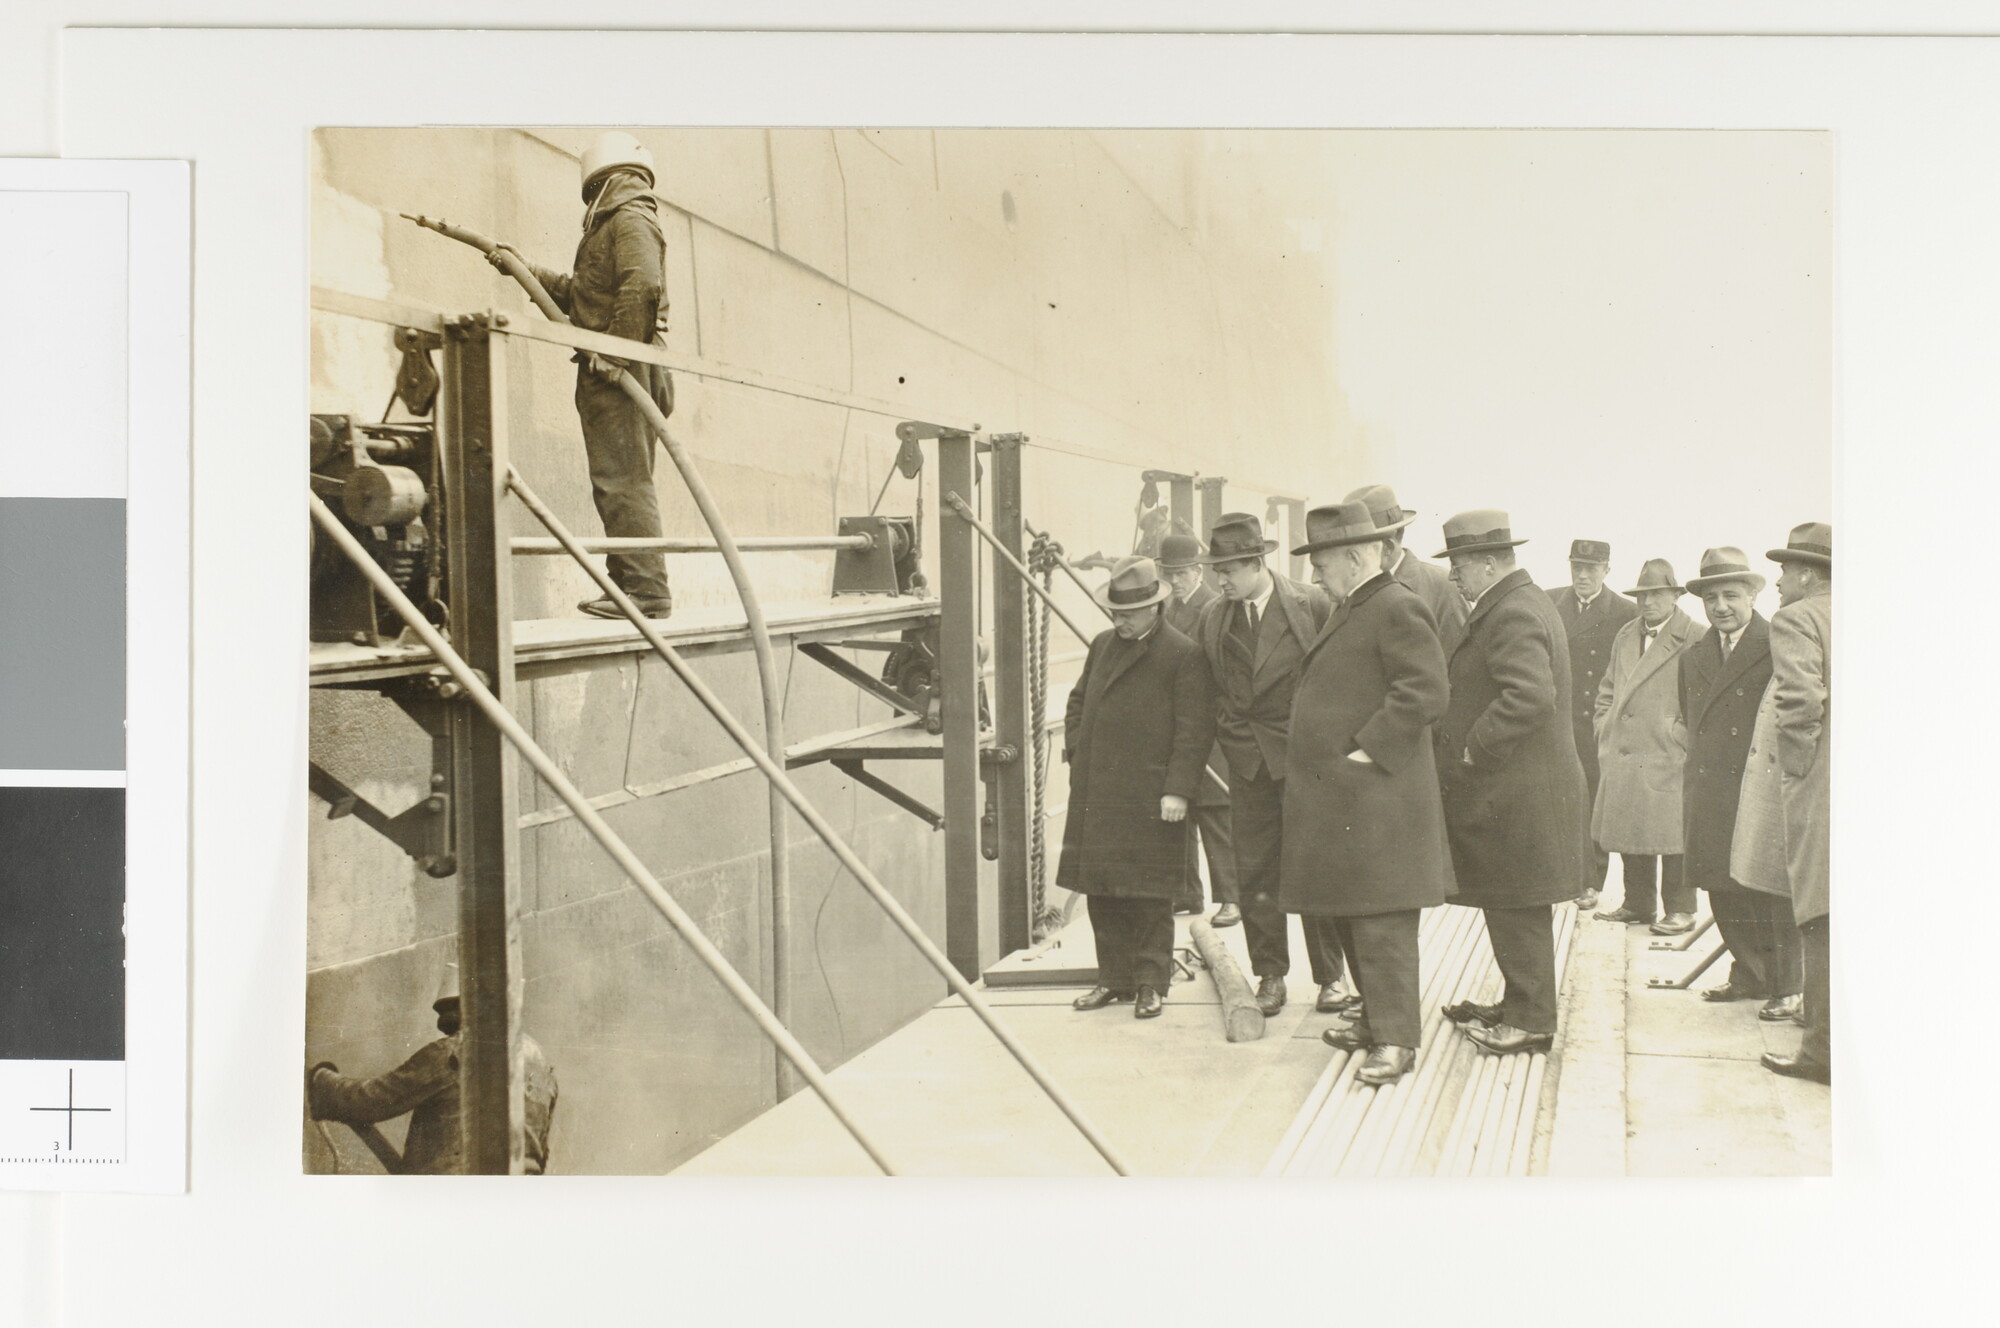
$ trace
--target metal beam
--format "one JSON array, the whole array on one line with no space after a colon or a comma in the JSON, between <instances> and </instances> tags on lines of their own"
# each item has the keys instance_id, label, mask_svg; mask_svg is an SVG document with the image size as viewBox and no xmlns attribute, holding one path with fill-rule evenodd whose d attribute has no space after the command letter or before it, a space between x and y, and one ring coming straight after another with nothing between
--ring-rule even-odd
<instances>
[{"instance_id":1,"label":"metal beam","mask_svg":"<svg viewBox=\"0 0 2000 1328\"><path fill-rule=\"evenodd\" d=\"M818 643L803 643L796 647L798 651L864 692L901 712L920 717L927 711L924 705L905 696L836 653L828 646Z\"/></svg>"},{"instance_id":2,"label":"metal beam","mask_svg":"<svg viewBox=\"0 0 2000 1328\"><path fill-rule=\"evenodd\" d=\"M853 535L738 537L735 542L740 552L790 552L852 549L872 550L877 542L871 534L862 533ZM587 553L636 552L654 551L675 554L711 554L720 552L719 542L712 539L663 537L601 537L579 539L579 544ZM511 541L512 552L518 555L568 556L559 542L549 537L519 537Z\"/></svg>"},{"instance_id":3,"label":"metal beam","mask_svg":"<svg viewBox=\"0 0 2000 1328\"><path fill-rule=\"evenodd\" d=\"M925 821L934 831L945 827L945 817L910 794L868 771L863 761L843 758L832 761L833 765L856 782L869 788L896 805Z\"/></svg>"},{"instance_id":4,"label":"metal beam","mask_svg":"<svg viewBox=\"0 0 2000 1328\"><path fill-rule=\"evenodd\" d=\"M463 1019L459 1053L464 1170L471 1173L518 1174L523 1168L524 1080L520 1024L523 989L518 921L518 764L500 731L462 701L451 708L452 806L459 884L459 956ZM460 322L446 328L439 438L444 452L448 603L455 647L467 665L478 671L501 707L517 704L513 654L512 567L500 517L507 476L505 357L487 328Z\"/></svg>"},{"instance_id":5,"label":"metal beam","mask_svg":"<svg viewBox=\"0 0 2000 1328\"><path fill-rule=\"evenodd\" d=\"M998 949L1003 956L1028 947L1032 942L1031 894L1028 862L1032 760L997 763L988 773L998 812ZM992 586L994 660L992 704L996 743L1020 753L1030 751L1027 609L1030 597L1024 584L1005 567L997 567ZM992 526L1002 548L1016 561L1024 559L1023 532L1022 434L998 434L991 436Z\"/></svg>"},{"instance_id":6,"label":"metal beam","mask_svg":"<svg viewBox=\"0 0 2000 1328\"><path fill-rule=\"evenodd\" d=\"M979 630L977 600L979 553L976 519L964 505L950 506L939 502L940 661L944 750L943 796L946 825L945 864L946 956L968 982L980 974L979 897L980 853L977 831L984 799L979 784L978 742ZM938 434L937 484L940 496L974 494L974 442L971 434L946 430Z\"/></svg>"}]
</instances>

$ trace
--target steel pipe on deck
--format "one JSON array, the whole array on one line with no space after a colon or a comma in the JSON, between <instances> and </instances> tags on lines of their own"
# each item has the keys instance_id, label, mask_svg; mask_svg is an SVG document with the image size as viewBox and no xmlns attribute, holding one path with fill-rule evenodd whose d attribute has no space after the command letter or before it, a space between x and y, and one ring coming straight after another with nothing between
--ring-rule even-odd
<instances>
[{"instance_id":1,"label":"steel pipe on deck","mask_svg":"<svg viewBox=\"0 0 2000 1328\"><path fill-rule=\"evenodd\" d=\"M794 1065L841 1124L885 1174L897 1174L884 1155L847 1111L813 1059L691 917L687 914L506 707L497 698L316 494L308 494L314 520L459 683L468 698L521 754L648 899L789 1062Z\"/></svg>"},{"instance_id":2,"label":"steel pipe on deck","mask_svg":"<svg viewBox=\"0 0 2000 1328\"><path fill-rule=\"evenodd\" d=\"M669 537L579 537L577 542L584 552L592 554L651 552L675 554L715 554L723 551L718 540ZM874 549L876 541L872 535L863 533L854 535L737 537L734 542L738 552L749 553ZM516 555L565 555L569 552L556 539L543 537L518 537L511 540L511 551Z\"/></svg>"}]
</instances>

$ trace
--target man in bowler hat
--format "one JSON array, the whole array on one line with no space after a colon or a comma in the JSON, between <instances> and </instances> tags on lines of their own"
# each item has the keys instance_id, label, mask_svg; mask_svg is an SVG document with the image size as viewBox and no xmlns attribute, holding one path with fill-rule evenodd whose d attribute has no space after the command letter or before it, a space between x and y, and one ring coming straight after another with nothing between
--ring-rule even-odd
<instances>
[{"instance_id":1,"label":"man in bowler hat","mask_svg":"<svg viewBox=\"0 0 2000 1328\"><path fill-rule=\"evenodd\" d=\"M1234 854L1229 828L1230 802L1226 778L1226 759L1219 744L1213 748L1197 790L1192 812L1195 830L1191 836L1184 893L1176 903L1176 912L1199 913L1203 907L1199 855L1205 857L1210 885L1218 909L1209 921L1216 927L1234 926L1240 922ZM1206 550L1193 535L1175 532L1162 537L1157 562L1162 579L1173 589L1173 598L1163 607L1168 623L1192 639L1197 636L1200 615L1221 595L1203 580L1201 559Z\"/></svg>"},{"instance_id":2,"label":"man in bowler hat","mask_svg":"<svg viewBox=\"0 0 2000 1328\"><path fill-rule=\"evenodd\" d=\"M1648 559L1631 594L1640 612L1613 636L1596 700L1593 742L1601 773L1593 799L1591 839L1602 850L1620 853L1624 890L1619 908L1595 916L1613 922L1648 925L1655 934L1674 935L1692 930L1696 893L1685 881L1681 853L1683 829L1682 807L1683 733L1679 730L1678 655L1699 640L1703 631L1677 604L1685 593L1667 559Z\"/></svg>"},{"instance_id":3,"label":"man in bowler hat","mask_svg":"<svg viewBox=\"0 0 2000 1328\"><path fill-rule=\"evenodd\" d=\"M1169 984L1174 929L1171 900L1180 892L1185 865L1188 810L1213 742L1214 704L1206 666L1195 644L1164 620L1162 608L1171 595L1150 558L1134 556L1120 560L1106 584L1094 593L1115 624L1095 638L1067 701L1064 758L1070 767L1070 789L1058 884L1086 896L1099 965L1099 983L1073 1005L1084 1012L1131 998L1137 1019L1157 1017Z\"/></svg>"},{"instance_id":4,"label":"man in bowler hat","mask_svg":"<svg viewBox=\"0 0 2000 1328\"><path fill-rule=\"evenodd\" d=\"M1568 699L1577 751L1584 770L1588 797L1595 800L1600 778L1599 753L1594 731L1597 696L1617 632L1639 614L1633 601L1606 587L1611 549L1606 541L1574 539L1570 551L1571 586L1550 593L1568 636L1572 684ZM1593 841L1586 843L1584 874L1576 901L1579 910L1595 909L1608 867L1608 851Z\"/></svg>"},{"instance_id":5,"label":"man in bowler hat","mask_svg":"<svg viewBox=\"0 0 2000 1328\"><path fill-rule=\"evenodd\" d=\"M1556 1027L1558 998L1552 906L1575 898L1585 855L1587 806L1583 774L1565 701L1571 692L1570 657L1562 622L1551 599L1516 562L1509 518L1502 510L1479 510L1453 516L1443 525L1452 578L1470 604L1466 632L1449 660L1450 706L1437 730L1438 770L1457 886L1456 903L1482 909L1491 948L1506 985L1499 1005L1457 1002L1445 1012L1481 1049L1498 1054L1548 1049Z\"/></svg>"},{"instance_id":6,"label":"man in bowler hat","mask_svg":"<svg viewBox=\"0 0 2000 1328\"><path fill-rule=\"evenodd\" d=\"M1319 582L1339 603L1306 655L1295 692L1286 770L1282 905L1309 920L1331 921L1367 1010L1353 1025L1323 1032L1322 1039L1339 1049L1368 1052L1355 1076L1374 1086L1397 1080L1413 1066L1421 1025L1418 949L1420 910L1442 903L1451 890L1450 854L1434 762L1432 725L1446 713L1447 667L1433 618L1420 596L1385 570L1394 548L1365 502L1348 502L1307 512L1307 542L1292 553L1310 557Z\"/></svg>"},{"instance_id":7,"label":"man in bowler hat","mask_svg":"<svg viewBox=\"0 0 2000 1328\"><path fill-rule=\"evenodd\" d=\"M1223 597L1203 611L1197 639L1209 664L1217 698L1217 738L1227 758L1239 899L1260 1009L1269 1018L1284 1007L1290 960L1287 916L1280 901L1280 861L1284 824L1284 787L1293 693L1305 654L1333 611L1326 593L1270 572L1265 559L1276 547L1253 514L1227 513L1216 521L1203 562L1216 571ZM1352 1005L1353 998L1339 991L1342 963L1334 931L1309 918L1302 920L1309 961L1319 992L1315 1008L1329 1013Z\"/></svg>"},{"instance_id":8,"label":"man in bowler hat","mask_svg":"<svg viewBox=\"0 0 2000 1328\"><path fill-rule=\"evenodd\" d=\"M1683 781L1684 869L1687 882L1708 892L1714 921L1732 957L1728 979L1700 993L1708 1001L1726 1002L1749 999L1764 1002L1760 1014L1774 1020L1790 1017L1801 988L1797 934L1787 901L1778 895L1748 888L1733 874L1731 858L1744 779L1759 706L1772 673L1769 623L1753 606L1766 578L1751 571L1742 549L1725 546L1704 551L1700 575L1687 583L1702 599L1712 628L1702 640L1679 656L1680 709L1687 750Z\"/></svg>"}]
</instances>

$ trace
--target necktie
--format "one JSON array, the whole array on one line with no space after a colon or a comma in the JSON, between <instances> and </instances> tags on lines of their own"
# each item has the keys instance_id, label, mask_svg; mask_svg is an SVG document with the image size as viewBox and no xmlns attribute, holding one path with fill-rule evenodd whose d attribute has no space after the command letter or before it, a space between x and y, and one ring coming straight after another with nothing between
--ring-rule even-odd
<instances>
[{"instance_id":1,"label":"necktie","mask_svg":"<svg viewBox=\"0 0 2000 1328\"><path fill-rule=\"evenodd\" d=\"M1724 634L1720 640L1722 660L1726 664L1732 652L1733 646L1732 638L1728 634Z\"/></svg>"},{"instance_id":2,"label":"necktie","mask_svg":"<svg viewBox=\"0 0 2000 1328\"><path fill-rule=\"evenodd\" d=\"M1651 647L1650 646L1654 638L1657 633L1657 629L1644 629L1641 634L1641 654Z\"/></svg>"},{"instance_id":3,"label":"necktie","mask_svg":"<svg viewBox=\"0 0 2000 1328\"><path fill-rule=\"evenodd\" d=\"M1244 601L1244 616L1250 640L1254 643L1259 623L1259 617L1257 606L1252 602Z\"/></svg>"},{"instance_id":4,"label":"necktie","mask_svg":"<svg viewBox=\"0 0 2000 1328\"><path fill-rule=\"evenodd\" d=\"M1254 607L1246 601L1241 603L1241 612L1233 616L1228 635L1229 647L1238 660L1246 675L1254 659Z\"/></svg>"}]
</instances>

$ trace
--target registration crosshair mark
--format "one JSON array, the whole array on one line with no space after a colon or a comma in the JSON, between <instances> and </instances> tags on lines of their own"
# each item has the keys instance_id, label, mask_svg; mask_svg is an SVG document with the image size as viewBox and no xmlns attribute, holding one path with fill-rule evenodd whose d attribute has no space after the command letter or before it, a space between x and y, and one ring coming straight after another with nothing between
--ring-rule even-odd
<instances>
[{"instance_id":1,"label":"registration crosshair mark","mask_svg":"<svg viewBox=\"0 0 2000 1328\"><path fill-rule=\"evenodd\" d=\"M73 1067L68 1070L68 1105L55 1107L29 1107L31 1111L65 1112L68 1123L68 1150L74 1152L74 1115L79 1112L110 1112L112 1108L79 1107L74 1104L74 1071Z\"/></svg>"}]
</instances>

